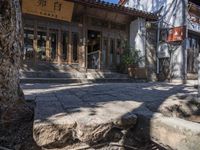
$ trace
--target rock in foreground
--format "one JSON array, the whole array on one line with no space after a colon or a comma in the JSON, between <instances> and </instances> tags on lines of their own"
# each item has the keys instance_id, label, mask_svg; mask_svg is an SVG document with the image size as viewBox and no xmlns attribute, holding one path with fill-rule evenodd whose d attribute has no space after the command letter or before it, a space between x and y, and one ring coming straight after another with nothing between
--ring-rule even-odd
<instances>
[{"instance_id":1,"label":"rock in foreground","mask_svg":"<svg viewBox=\"0 0 200 150\"><path fill-rule=\"evenodd\" d=\"M57 100L50 99L43 101L36 101L36 106L34 123L33 130L34 139L39 146L47 148L60 148L64 147L69 144L72 144L78 142L85 143L91 145L95 144L105 139L111 140L109 142L115 141L115 137L114 137L109 134L113 134L112 129L116 128L120 130L127 130L133 127L136 123L137 117L131 111L137 106L139 106L139 103L133 102L113 102L101 103L94 105L95 104L82 105L78 107L79 103L78 102L74 104L74 107L66 107L63 105L67 104L61 101Z\"/></svg>"}]
</instances>

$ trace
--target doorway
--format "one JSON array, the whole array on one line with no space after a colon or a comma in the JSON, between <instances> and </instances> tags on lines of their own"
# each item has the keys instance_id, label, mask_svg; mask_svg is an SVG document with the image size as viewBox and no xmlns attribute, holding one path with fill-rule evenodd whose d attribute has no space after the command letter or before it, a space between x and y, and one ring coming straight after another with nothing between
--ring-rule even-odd
<instances>
[{"instance_id":1,"label":"doorway","mask_svg":"<svg viewBox=\"0 0 200 150\"><path fill-rule=\"evenodd\" d=\"M101 32L98 31L88 30L88 48L87 67L89 69L100 69L100 61L101 57L100 59L101 49Z\"/></svg>"}]
</instances>

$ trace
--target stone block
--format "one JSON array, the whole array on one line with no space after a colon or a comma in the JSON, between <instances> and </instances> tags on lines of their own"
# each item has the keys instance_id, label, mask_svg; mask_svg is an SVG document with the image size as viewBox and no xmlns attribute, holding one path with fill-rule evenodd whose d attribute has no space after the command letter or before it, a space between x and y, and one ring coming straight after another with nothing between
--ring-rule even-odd
<instances>
[{"instance_id":1,"label":"stone block","mask_svg":"<svg viewBox=\"0 0 200 150\"><path fill-rule=\"evenodd\" d=\"M156 142L165 146L165 147L169 147L173 149L180 150L199 150L200 146L200 125L197 123L192 122L177 118L167 117L159 117L151 120L150 133L151 138Z\"/></svg>"}]
</instances>

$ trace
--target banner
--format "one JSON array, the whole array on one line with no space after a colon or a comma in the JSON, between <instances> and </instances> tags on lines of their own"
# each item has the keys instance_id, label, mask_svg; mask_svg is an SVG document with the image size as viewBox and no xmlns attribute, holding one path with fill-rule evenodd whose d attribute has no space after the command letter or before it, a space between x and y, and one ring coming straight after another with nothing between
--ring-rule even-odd
<instances>
[{"instance_id":1,"label":"banner","mask_svg":"<svg viewBox=\"0 0 200 150\"><path fill-rule=\"evenodd\" d=\"M22 0L22 12L25 14L29 14L46 17L71 22L73 12L74 4L73 2L70 2L62 0Z\"/></svg>"}]
</instances>

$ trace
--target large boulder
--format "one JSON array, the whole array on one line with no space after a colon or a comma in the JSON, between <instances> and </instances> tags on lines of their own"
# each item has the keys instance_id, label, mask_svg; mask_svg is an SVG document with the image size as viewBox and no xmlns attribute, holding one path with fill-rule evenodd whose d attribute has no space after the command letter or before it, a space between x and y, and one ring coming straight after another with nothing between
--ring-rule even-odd
<instances>
[{"instance_id":1,"label":"large boulder","mask_svg":"<svg viewBox=\"0 0 200 150\"><path fill-rule=\"evenodd\" d=\"M140 105L138 103L126 102L111 102L95 104L89 104L84 106L80 100L76 99L75 104L73 101L75 97L67 95L64 99L49 98L45 97L42 101L41 97L36 99L36 105L34 123L33 128L33 132L34 138L37 144L42 147L49 148L62 148L71 143L75 143L75 141L79 141L81 143L85 143L90 145L95 144L103 140L108 137L113 137L108 135L114 133L110 131L114 128L117 128L121 130L127 130L135 125L137 120L137 116L131 112L135 107ZM109 138L110 142L115 139L110 139Z\"/></svg>"}]
</instances>

